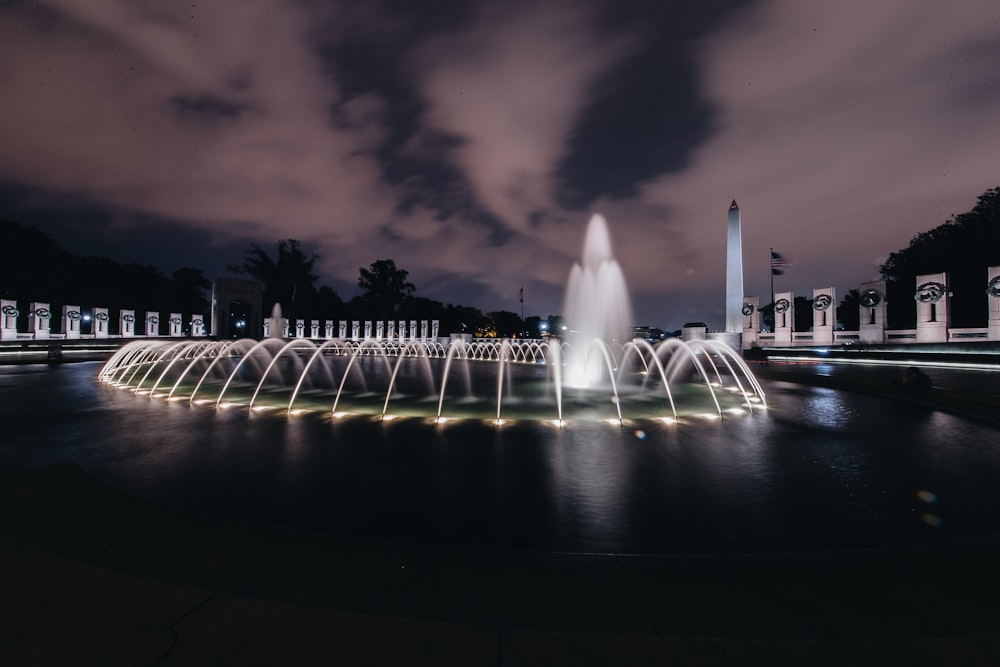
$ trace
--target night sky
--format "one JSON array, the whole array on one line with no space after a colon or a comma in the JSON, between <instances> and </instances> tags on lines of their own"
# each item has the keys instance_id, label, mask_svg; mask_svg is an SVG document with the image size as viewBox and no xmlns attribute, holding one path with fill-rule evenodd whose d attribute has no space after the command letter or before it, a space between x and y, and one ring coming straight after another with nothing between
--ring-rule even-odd
<instances>
[{"instance_id":1,"label":"night sky","mask_svg":"<svg viewBox=\"0 0 1000 667\"><path fill-rule=\"evenodd\" d=\"M970 209L985 189L1000 185L1000 4L996 0L803 2L798 0L668 2L661 0L416 2L412 0L54 1L0 0L0 216L42 228L71 251L174 269L194 265L214 279L240 260L252 241L274 249L279 238L296 238L320 257L321 282L353 297L359 268L388 257L408 271L419 296L491 310L521 311L517 291L524 285L526 314L560 314L566 274L581 252L583 231L592 212L604 213L633 298L637 322L672 329L694 319L723 327L726 214L734 197L742 209L746 292L768 299L770 246L795 262L775 287L811 297L812 288L835 285L839 295L874 276L887 255L953 215Z\"/></svg>"}]
</instances>

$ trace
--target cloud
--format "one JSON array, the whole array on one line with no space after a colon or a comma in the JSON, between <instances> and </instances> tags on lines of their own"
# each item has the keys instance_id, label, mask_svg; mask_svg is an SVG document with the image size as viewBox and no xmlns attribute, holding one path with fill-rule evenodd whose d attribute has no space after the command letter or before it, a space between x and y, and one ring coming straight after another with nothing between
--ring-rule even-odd
<instances>
[{"instance_id":1,"label":"cloud","mask_svg":"<svg viewBox=\"0 0 1000 667\"><path fill-rule=\"evenodd\" d=\"M11 36L0 48L0 59L9 64L0 71L3 89L18 91L18 104L0 108L0 126L5 127L0 176L6 180L85 195L112 207L144 212L209 227L224 237L270 234L352 240L368 232L358 221L386 221L392 214L392 196L386 196L370 152L377 132L377 99L342 100L306 41L308 26L305 15L284 10L281 3L251 0L232 12L227 5L191 6L174 3L56 2L52 21L28 30L15 12L0 12L3 33ZM330 123L331 107L340 102L346 119L343 128Z\"/></svg>"},{"instance_id":2,"label":"cloud","mask_svg":"<svg viewBox=\"0 0 1000 667\"><path fill-rule=\"evenodd\" d=\"M797 265L782 282L803 294L830 283L853 288L876 272L873 260L905 245L913 235L942 223L949 214L969 209L984 189L997 184L996 160L1000 139L992 129L1000 112L997 96L987 92L1000 88L999 9L992 3L969 1L950 5L853 2L823 5L773 0L753 5L702 43L703 86L717 113L718 132L696 152L690 168L652 182L627 208L658 202L671 206L670 225L679 232L681 246L708 267L679 288L704 293L694 282L708 272L720 295L724 263L724 208L731 197L738 199L744 214L744 252L749 290L766 294L768 246L796 255Z\"/></svg>"},{"instance_id":3,"label":"cloud","mask_svg":"<svg viewBox=\"0 0 1000 667\"><path fill-rule=\"evenodd\" d=\"M1000 8L988 0L820 4L778 0L738 3L742 9L681 16L669 30L667 14L636 24L635 15L612 22L583 2L501 3L473 0L446 14L443 4L399 13L388 3L287 3L264 0L194 6L167 2L61 0L0 8L0 86L16 102L0 105L0 185L79 197L134 221L152 218L206 231L222 241L300 239L321 252L325 277L351 285L359 267L386 257L408 270L421 295L448 301L475 292L483 309L514 308L521 284L541 312L559 312L561 287L579 251L589 211L574 210L567 200L588 201L609 220L614 246L645 322L672 327L692 318L722 323L726 209L735 197L743 210L747 292L767 293L769 246L797 259L779 287L803 293L834 283L843 291L873 276L878 259L973 203L986 188L997 185L1000 103ZM606 168L608 188L596 166L610 137L581 137L641 118L644 127L660 128L649 115L637 116L629 103L676 109L669 132L651 132L639 167L624 169L622 150ZM684 43L673 50L651 47L666 34ZM582 186L589 191L574 199L565 192ZM651 73L641 96L629 96Z\"/></svg>"}]
</instances>

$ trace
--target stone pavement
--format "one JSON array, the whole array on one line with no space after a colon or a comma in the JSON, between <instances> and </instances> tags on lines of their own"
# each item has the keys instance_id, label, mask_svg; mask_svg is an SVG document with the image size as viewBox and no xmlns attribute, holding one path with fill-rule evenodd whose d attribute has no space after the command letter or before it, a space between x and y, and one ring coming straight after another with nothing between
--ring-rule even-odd
<instances>
[{"instance_id":1,"label":"stone pavement","mask_svg":"<svg viewBox=\"0 0 1000 667\"><path fill-rule=\"evenodd\" d=\"M428 546L328 535L240 521L158 505L101 483L73 464L43 468L0 478L0 628L0 665L253 665L332 664L355 665L1000 665L1000 535L914 547L820 553L692 556L539 553Z\"/></svg>"}]
</instances>

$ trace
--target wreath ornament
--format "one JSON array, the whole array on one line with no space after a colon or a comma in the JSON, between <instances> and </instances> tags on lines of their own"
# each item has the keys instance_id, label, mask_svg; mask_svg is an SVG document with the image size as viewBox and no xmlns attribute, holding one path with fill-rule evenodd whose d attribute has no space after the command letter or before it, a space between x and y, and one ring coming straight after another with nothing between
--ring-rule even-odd
<instances>
[{"instance_id":1,"label":"wreath ornament","mask_svg":"<svg viewBox=\"0 0 1000 667\"><path fill-rule=\"evenodd\" d=\"M918 286L917 290L914 297L917 302L924 303L937 303L944 295L945 290L944 285L938 282L927 282Z\"/></svg>"},{"instance_id":2,"label":"wreath ornament","mask_svg":"<svg viewBox=\"0 0 1000 667\"><path fill-rule=\"evenodd\" d=\"M774 305L775 312L780 313L785 313L790 309L791 305L790 300L783 298L777 300Z\"/></svg>"},{"instance_id":3,"label":"wreath ornament","mask_svg":"<svg viewBox=\"0 0 1000 667\"><path fill-rule=\"evenodd\" d=\"M99 312L94 316L96 320L100 321L101 322L105 322L109 321L109 317L108 313L104 312Z\"/></svg>"},{"instance_id":4,"label":"wreath ornament","mask_svg":"<svg viewBox=\"0 0 1000 667\"><path fill-rule=\"evenodd\" d=\"M159 320L158 316L154 315L149 315L146 321L153 325L159 324Z\"/></svg>"},{"instance_id":5,"label":"wreath ornament","mask_svg":"<svg viewBox=\"0 0 1000 667\"><path fill-rule=\"evenodd\" d=\"M19 314L19 312L15 306L7 304L2 307L2 314L9 317L17 317Z\"/></svg>"},{"instance_id":6,"label":"wreath ornament","mask_svg":"<svg viewBox=\"0 0 1000 667\"><path fill-rule=\"evenodd\" d=\"M742 305L742 314L745 316L751 316L755 311L754 304L747 302Z\"/></svg>"},{"instance_id":7,"label":"wreath ornament","mask_svg":"<svg viewBox=\"0 0 1000 667\"><path fill-rule=\"evenodd\" d=\"M986 290L987 294L991 297L1000 298L1000 274L991 279L988 285Z\"/></svg>"},{"instance_id":8,"label":"wreath ornament","mask_svg":"<svg viewBox=\"0 0 1000 667\"><path fill-rule=\"evenodd\" d=\"M877 306L882 300L882 294L876 289L871 288L864 291L860 296L859 301L861 306L870 308Z\"/></svg>"},{"instance_id":9,"label":"wreath ornament","mask_svg":"<svg viewBox=\"0 0 1000 667\"><path fill-rule=\"evenodd\" d=\"M49 309L43 307L39 307L34 311L34 315L39 319L51 319L51 313Z\"/></svg>"},{"instance_id":10,"label":"wreath ornament","mask_svg":"<svg viewBox=\"0 0 1000 667\"><path fill-rule=\"evenodd\" d=\"M828 294L818 294L813 301L813 309L817 311L824 311L828 309L832 306L832 297Z\"/></svg>"},{"instance_id":11,"label":"wreath ornament","mask_svg":"<svg viewBox=\"0 0 1000 667\"><path fill-rule=\"evenodd\" d=\"M127 323L131 323L135 321L135 316L131 314L124 314L126 315L122 315L122 321Z\"/></svg>"},{"instance_id":12,"label":"wreath ornament","mask_svg":"<svg viewBox=\"0 0 1000 667\"><path fill-rule=\"evenodd\" d=\"M76 310L66 311L66 315L67 320L73 321L77 321L81 319L81 312Z\"/></svg>"}]
</instances>

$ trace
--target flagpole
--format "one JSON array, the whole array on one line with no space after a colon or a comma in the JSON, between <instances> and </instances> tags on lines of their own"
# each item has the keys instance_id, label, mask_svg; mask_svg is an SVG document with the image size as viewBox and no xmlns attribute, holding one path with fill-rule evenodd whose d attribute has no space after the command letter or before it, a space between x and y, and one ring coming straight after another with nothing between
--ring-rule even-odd
<instances>
[{"instance_id":1,"label":"flagpole","mask_svg":"<svg viewBox=\"0 0 1000 667\"><path fill-rule=\"evenodd\" d=\"M771 284L771 301L770 301L772 309L772 331L775 327L776 321L776 317L774 313L774 253L773 248L770 248L769 263L769 269Z\"/></svg>"}]
</instances>

